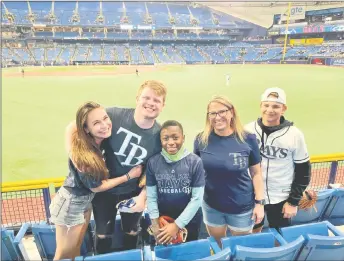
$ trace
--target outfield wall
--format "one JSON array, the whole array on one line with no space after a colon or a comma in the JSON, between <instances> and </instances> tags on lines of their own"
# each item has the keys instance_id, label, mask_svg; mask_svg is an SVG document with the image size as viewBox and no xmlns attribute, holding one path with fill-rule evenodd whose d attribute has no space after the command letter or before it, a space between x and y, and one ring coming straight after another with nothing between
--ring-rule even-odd
<instances>
[{"instance_id":1,"label":"outfield wall","mask_svg":"<svg viewBox=\"0 0 344 261\"><path fill-rule=\"evenodd\" d=\"M193 61L187 61L183 63L151 63L131 62L125 60L121 61L74 61L71 63L58 63L50 64L52 63L38 64L39 63L27 65L26 66L40 67L62 66L97 65L137 65L141 66L164 65L172 65L185 64L189 65L208 64L243 64L243 61L205 61L201 62ZM344 66L344 58L336 58L318 57L314 56L307 59L308 60L301 59L300 61L298 57L291 57L286 60L282 61L281 59L272 59L265 61L245 61L244 64L311 64L316 65L337 66L339 67ZM20 64L11 64L2 68L7 68L20 67Z\"/></svg>"},{"instance_id":2,"label":"outfield wall","mask_svg":"<svg viewBox=\"0 0 344 261\"><path fill-rule=\"evenodd\" d=\"M2 184L1 198L2 202L2 227L12 228L18 230L23 223L29 222L31 224L43 221L49 222L50 214L49 207L52 197L56 192L58 188L62 186L64 178L58 178L54 179L47 179L16 182L7 182ZM344 187L344 153L335 154L316 156L311 157L312 167L312 175L310 184L308 188L318 191L329 188L331 184L340 184Z\"/></svg>"}]
</instances>

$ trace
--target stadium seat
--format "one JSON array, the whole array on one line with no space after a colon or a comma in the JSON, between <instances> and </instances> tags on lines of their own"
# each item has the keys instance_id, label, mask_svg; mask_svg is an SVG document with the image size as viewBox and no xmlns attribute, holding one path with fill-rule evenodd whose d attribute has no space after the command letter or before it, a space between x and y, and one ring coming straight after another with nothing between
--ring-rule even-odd
<instances>
[{"instance_id":1,"label":"stadium seat","mask_svg":"<svg viewBox=\"0 0 344 261\"><path fill-rule=\"evenodd\" d=\"M211 256L211 247L210 242L206 239L201 239L203 240L194 241L180 244L176 245L162 246L157 246L154 248L155 256L155 260L169 260L178 261L199 260L197 261L204 260L229 260L231 255L230 249L228 248L218 252Z\"/></svg>"},{"instance_id":2,"label":"stadium seat","mask_svg":"<svg viewBox=\"0 0 344 261\"><path fill-rule=\"evenodd\" d=\"M21 226L21 227L19 231L16 236L15 238L14 235L14 231L12 230L8 230L4 228L1 228L1 234L2 238L1 247L1 260L9 261L14 260L29 260L25 249L23 245L22 240L26 233L28 228L30 224L26 223Z\"/></svg>"},{"instance_id":3,"label":"stadium seat","mask_svg":"<svg viewBox=\"0 0 344 261\"><path fill-rule=\"evenodd\" d=\"M136 250L130 250L126 251L116 252L106 254L102 254L93 256L84 257L80 256L75 258L75 261L107 261L111 260L116 261L116 260L121 261L139 261L143 260L142 255L142 250L138 249L134 249Z\"/></svg>"},{"instance_id":4,"label":"stadium seat","mask_svg":"<svg viewBox=\"0 0 344 261\"><path fill-rule=\"evenodd\" d=\"M324 219L328 220L332 224L337 226L344 225L344 188L339 188L338 190L337 188L333 194L333 197L324 215Z\"/></svg>"},{"instance_id":5,"label":"stadium seat","mask_svg":"<svg viewBox=\"0 0 344 261\"><path fill-rule=\"evenodd\" d=\"M32 232L34 236L34 240L42 260L53 260L55 254L56 246L56 239L55 226L44 223L36 224L32 225ZM81 248L81 255L85 256L91 253L93 248L89 234L90 233L86 233L84 241Z\"/></svg>"},{"instance_id":6,"label":"stadium seat","mask_svg":"<svg viewBox=\"0 0 344 261\"><path fill-rule=\"evenodd\" d=\"M236 245L245 246L245 247L262 248L267 248L274 247L275 241L275 236L271 233L262 233L258 234L254 234L242 236L234 236L228 237L221 239L222 244L223 248L229 247L232 250L234 250Z\"/></svg>"},{"instance_id":7,"label":"stadium seat","mask_svg":"<svg viewBox=\"0 0 344 261\"><path fill-rule=\"evenodd\" d=\"M289 243L284 240L278 233L267 232L265 233L253 234L241 236L236 236L228 237L221 239L223 248L229 248L231 251L233 261L234 260L253 260L251 259L260 260L295 260L296 255L304 242L304 238L302 236L293 241ZM212 247L215 253L218 253L220 250L214 238L209 238ZM281 246L275 246L277 242Z\"/></svg>"},{"instance_id":8,"label":"stadium seat","mask_svg":"<svg viewBox=\"0 0 344 261\"><path fill-rule=\"evenodd\" d=\"M284 260L288 261L295 260L298 253L304 242L304 238L301 236L293 242L278 247L270 248L255 248L239 246L235 246L235 252L233 256L233 260L265 260L263 261L272 260Z\"/></svg>"},{"instance_id":9,"label":"stadium seat","mask_svg":"<svg viewBox=\"0 0 344 261\"><path fill-rule=\"evenodd\" d=\"M327 221L322 222L281 228L281 234L284 239L288 242L293 242L297 237L302 236L305 238L305 242L298 256L297 260L333 260L344 261L344 234L337 229L330 223ZM335 236L329 236L329 229Z\"/></svg>"},{"instance_id":10,"label":"stadium seat","mask_svg":"<svg viewBox=\"0 0 344 261\"><path fill-rule=\"evenodd\" d=\"M318 221L322 221L325 211L329 205L330 202L335 191L334 189L327 189L329 190L325 190L318 192L318 197L317 201L315 205L316 210L312 208L313 209L302 210L298 210L297 215L293 218L292 219L292 225L295 225L309 223Z\"/></svg>"}]
</instances>

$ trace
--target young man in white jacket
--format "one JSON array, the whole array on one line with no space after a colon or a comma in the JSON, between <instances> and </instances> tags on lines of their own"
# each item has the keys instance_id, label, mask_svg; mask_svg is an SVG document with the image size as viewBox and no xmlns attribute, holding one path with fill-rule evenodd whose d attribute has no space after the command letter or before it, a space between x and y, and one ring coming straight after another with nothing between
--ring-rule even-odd
<instances>
[{"instance_id":1,"label":"young man in white jacket","mask_svg":"<svg viewBox=\"0 0 344 261\"><path fill-rule=\"evenodd\" d=\"M265 198L264 207L270 228L278 228L290 225L291 218L295 216L298 210L298 205L304 191L307 187L310 181L311 171L310 161L303 133L290 122L285 119L283 115L287 109L285 92L279 88L269 88L262 94L260 107L261 111L261 118L245 126L246 130L256 135L260 149L261 157L261 165L265 188ZM254 232L260 232L264 224L264 220L259 224L255 225Z\"/></svg>"}]
</instances>

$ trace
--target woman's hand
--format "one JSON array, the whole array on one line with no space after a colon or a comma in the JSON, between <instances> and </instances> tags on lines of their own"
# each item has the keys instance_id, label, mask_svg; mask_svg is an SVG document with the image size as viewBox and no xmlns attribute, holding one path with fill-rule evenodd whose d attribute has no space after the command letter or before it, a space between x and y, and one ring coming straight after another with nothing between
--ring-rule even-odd
<instances>
[{"instance_id":1,"label":"woman's hand","mask_svg":"<svg viewBox=\"0 0 344 261\"><path fill-rule=\"evenodd\" d=\"M264 211L264 206L260 204L256 204L254 209L253 211L252 220L255 220L255 224L257 224L261 223L263 219L265 214Z\"/></svg>"},{"instance_id":2,"label":"woman's hand","mask_svg":"<svg viewBox=\"0 0 344 261\"><path fill-rule=\"evenodd\" d=\"M141 176L142 172L142 165L138 165L134 167L128 172L128 174L130 178L130 179L135 178L139 178Z\"/></svg>"}]
</instances>

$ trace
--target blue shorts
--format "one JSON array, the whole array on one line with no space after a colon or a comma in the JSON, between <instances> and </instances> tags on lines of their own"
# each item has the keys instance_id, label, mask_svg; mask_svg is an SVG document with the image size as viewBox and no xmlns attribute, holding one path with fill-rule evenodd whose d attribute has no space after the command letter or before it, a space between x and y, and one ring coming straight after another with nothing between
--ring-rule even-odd
<instances>
[{"instance_id":1,"label":"blue shorts","mask_svg":"<svg viewBox=\"0 0 344 261\"><path fill-rule=\"evenodd\" d=\"M85 220L84 213L92 209L91 201L93 200L95 193L91 193L87 195L82 196L78 196L71 194L68 190L63 187L61 187L56 194L51 203L49 207L50 213L51 215L50 222L56 225L64 225L69 227L82 224L86 221Z\"/></svg>"},{"instance_id":2,"label":"blue shorts","mask_svg":"<svg viewBox=\"0 0 344 261\"><path fill-rule=\"evenodd\" d=\"M242 232L251 231L254 225L254 220L251 219L253 214L253 209L247 212L240 214L229 214L218 211L212 208L204 201L202 203L202 207L204 223L209 226L214 227L219 227L228 226L229 229L236 232Z\"/></svg>"}]
</instances>

